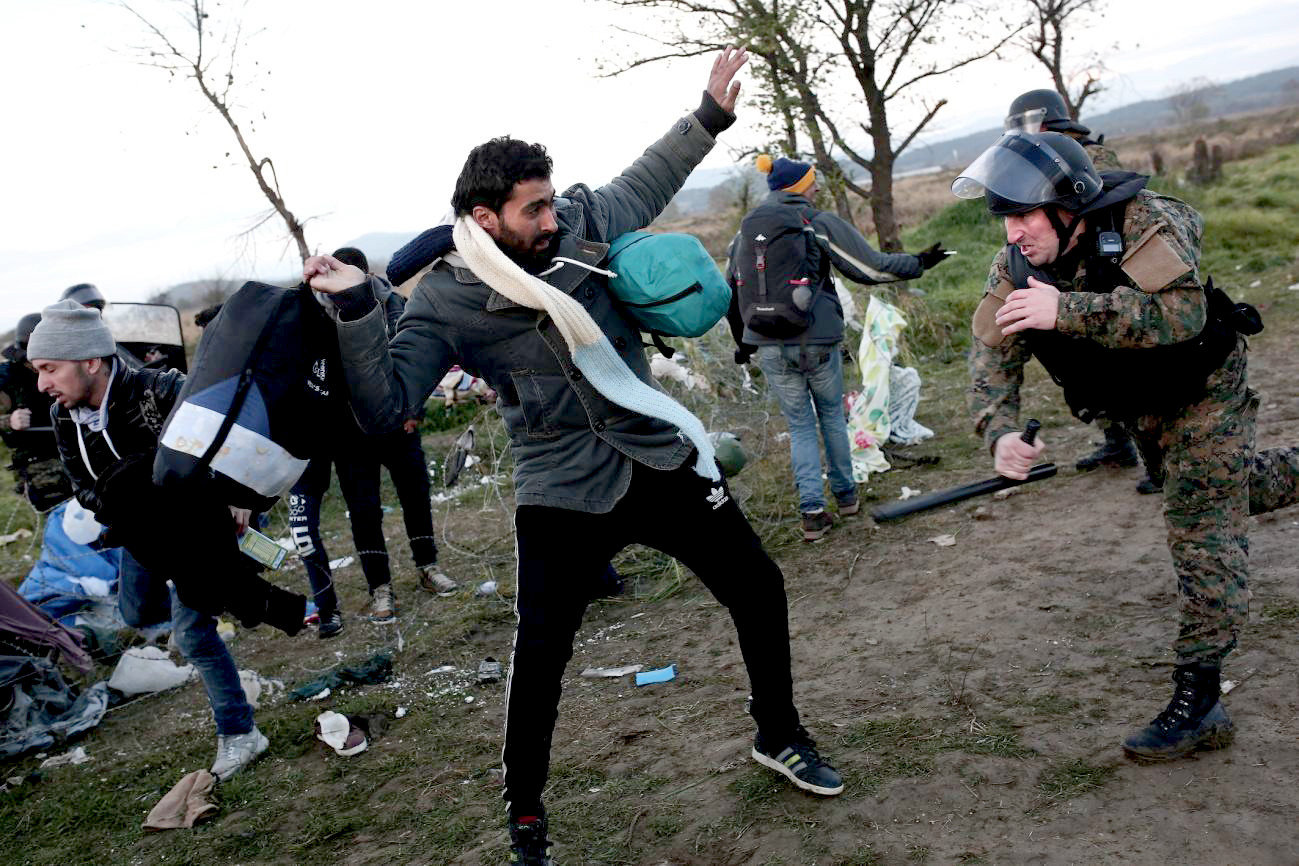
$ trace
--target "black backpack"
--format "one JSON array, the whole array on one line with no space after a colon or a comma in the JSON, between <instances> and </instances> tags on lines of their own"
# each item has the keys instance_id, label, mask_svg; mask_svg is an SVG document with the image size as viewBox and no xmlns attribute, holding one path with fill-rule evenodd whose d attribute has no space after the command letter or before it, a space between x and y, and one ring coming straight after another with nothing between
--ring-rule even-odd
<instances>
[{"instance_id":1,"label":"black backpack","mask_svg":"<svg viewBox=\"0 0 1299 866\"><path fill-rule=\"evenodd\" d=\"M305 285L290 289L249 281L225 302L219 315L209 323L199 344L192 368L163 429L154 466L154 482L167 487L214 473L233 505L264 511L292 486L334 426L330 423L340 395L330 398L339 381L337 338L333 324Z\"/></svg>"},{"instance_id":2,"label":"black backpack","mask_svg":"<svg viewBox=\"0 0 1299 866\"><path fill-rule=\"evenodd\" d=\"M734 272L740 314L746 326L756 334L776 340L800 335L810 325L813 301L826 273L828 259L816 238L812 225L800 208L785 204L764 204L751 211L742 221L735 255Z\"/></svg>"}]
</instances>

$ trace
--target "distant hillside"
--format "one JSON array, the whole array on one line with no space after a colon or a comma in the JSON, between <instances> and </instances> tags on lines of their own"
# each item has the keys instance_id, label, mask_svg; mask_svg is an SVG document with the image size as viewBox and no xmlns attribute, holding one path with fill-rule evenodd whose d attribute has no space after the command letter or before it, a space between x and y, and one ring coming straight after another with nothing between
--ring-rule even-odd
<instances>
[{"instance_id":1,"label":"distant hillside","mask_svg":"<svg viewBox=\"0 0 1299 866\"><path fill-rule=\"evenodd\" d=\"M1202 101L1206 119L1273 108L1299 102L1299 65L1273 71L1190 92ZM1094 134L1116 138L1168 127L1178 121L1171 100L1166 97L1132 103L1100 114L1083 116L1081 122L1092 129ZM904 154L895 164L899 173L938 166L962 165L971 161L1003 131L999 126L969 135L936 143Z\"/></svg>"},{"instance_id":2,"label":"distant hillside","mask_svg":"<svg viewBox=\"0 0 1299 866\"><path fill-rule=\"evenodd\" d=\"M223 301L242 284L242 280L215 278L179 283L159 292L148 299L150 303L168 304L182 310L199 308Z\"/></svg>"},{"instance_id":3,"label":"distant hillside","mask_svg":"<svg viewBox=\"0 0 1299 866\"><path fill-rule=\"evenodd\" d=\"M1262 110L1299 103L1299 66L1292 66L1190 92L1201 101L1207 119ZM895 174L904 175L933 169L967 164L1002 133L1002 128L997 126L964 136L932 143L925 146L914 145L895 163ZM1100 114L1083 116L1082 122L1096 133L1116 138L1168 127L1178 122L1171 99L1165 97L1132 103ZM737 166L701 170L694 173L673 201L686 216L707 210L712 189L734 178ZM846 162L842 164L849 177L857 178L865 173L855 164Z\"/></svg>"}]
</instances>

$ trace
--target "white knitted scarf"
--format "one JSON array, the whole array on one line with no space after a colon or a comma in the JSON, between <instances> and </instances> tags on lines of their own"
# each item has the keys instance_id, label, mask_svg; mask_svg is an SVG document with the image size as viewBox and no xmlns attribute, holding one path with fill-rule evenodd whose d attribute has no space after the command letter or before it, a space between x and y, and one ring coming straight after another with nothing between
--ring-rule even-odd
<instances>
[{"instance_id":1,"label":"white knitted scarf","mask_svg":"<svg viewBox=\"0 0 1299 866\"><path fill-rule=\"evenodd\" d=\"M453 236L457 251L471 270L488 286L515 303L548 313L568 345L574 363L591 384L608 400L628 410L667 421L677 427L695 446L698 452L695 473L714 481L720 480L713 447L702 424L690 411L666 394L639 380L617 353L599 326L578 302L535 276L528 274L500 250L493 239L472 219L462 216L454 223Z\"/></svg>"}]
</instances>

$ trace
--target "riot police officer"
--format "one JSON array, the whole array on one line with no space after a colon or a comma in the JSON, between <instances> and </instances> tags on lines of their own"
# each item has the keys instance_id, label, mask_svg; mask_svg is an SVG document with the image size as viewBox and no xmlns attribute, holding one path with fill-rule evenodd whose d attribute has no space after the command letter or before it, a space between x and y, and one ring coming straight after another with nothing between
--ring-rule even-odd
<instances>
[{"instance_id":1,"label":"riot police officer","mask_svg":"<svg viewBox=\"0 0 1299 866\"><path fill-rule=\"evenodd\" d=\"M1022 479L1043 445L1023 443L1018 434L1019 389L1025 364L1035 356L1062 387L1071 410L1084 421L1103 416L1124 422L1162 463L1169 548L1179 581L1180 611L1173 698L1149 725L1126 738L1123 749L1141 759L1171 758L1199 748L1226 745L1233 726L1219 700L1221 666L1247 620L1247 515L1296 502L1299 448L1254 453L1255 419L1259 398L1246 384L1246 335L1262 329L1256 313L1200 280L1198 264L1204 220L1187 203L1146 190L1146 176L1117 171L1098 175L1080 144L1066 134L1007 132L955 180L952 192L963 198L985 197L990 212L1004 218L1009 244L996 255L973 324L971 409L1000 474Z\"/></svg>"}]
</instances>

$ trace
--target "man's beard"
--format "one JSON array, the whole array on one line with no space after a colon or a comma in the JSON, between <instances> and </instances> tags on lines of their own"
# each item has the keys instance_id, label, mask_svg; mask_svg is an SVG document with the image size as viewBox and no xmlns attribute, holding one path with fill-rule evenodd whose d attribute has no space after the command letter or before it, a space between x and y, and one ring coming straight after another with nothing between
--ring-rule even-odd
<instances>
[{"instance_id":1,"label":"man's beard","mask_svg":"<svg viewBox=\"0 0 1299 866\"><path fill-rule=\"evenodd\" d=\"M496 240L499 249L526 272L536 275L550 266L557 251L557 233L549 236L550 242L544 250L534 251L531 245L525 243L523 238L510 230L502 223L499 228L499 236Z\"/></svg>"}]
</instances>

